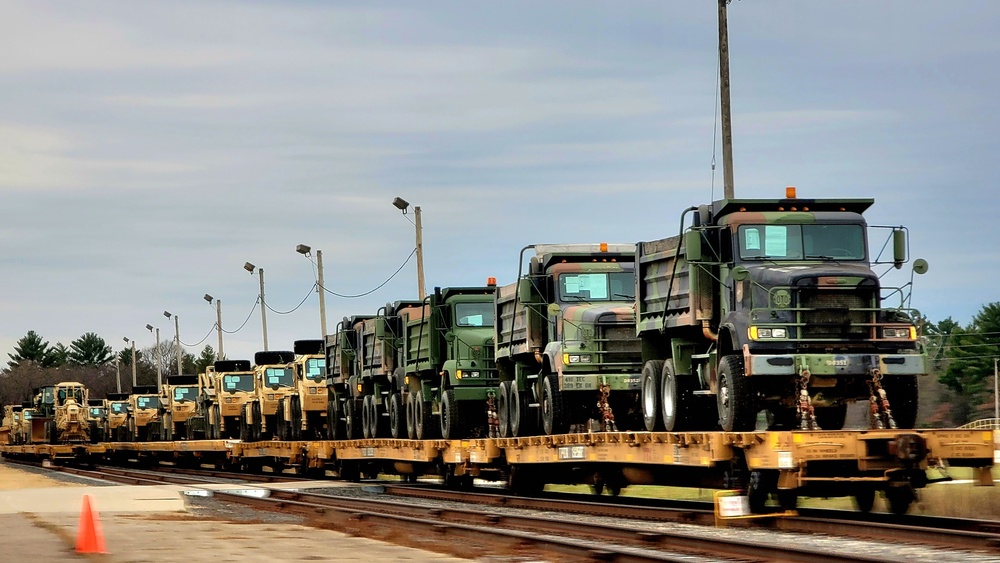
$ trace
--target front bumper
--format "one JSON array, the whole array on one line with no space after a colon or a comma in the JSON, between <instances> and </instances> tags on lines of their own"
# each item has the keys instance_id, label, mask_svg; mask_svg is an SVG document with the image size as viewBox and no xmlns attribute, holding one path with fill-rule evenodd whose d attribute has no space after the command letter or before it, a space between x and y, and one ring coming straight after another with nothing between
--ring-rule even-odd
<instances>
[{"instance_id":1,"label":"front bumper","mask_svg":"<svg viewBox=\"0 0 1000 563\"><path fill-rule=\"evenodd\" d=\"M866 375L875 367L884 375L922 375L926 373L925 356L921 354L797 354L751 355L745 356L746 375L759 376L790 376L799 374L802 369L808 369L811 375L833 377Z\"/></svg>"}]
</instances>

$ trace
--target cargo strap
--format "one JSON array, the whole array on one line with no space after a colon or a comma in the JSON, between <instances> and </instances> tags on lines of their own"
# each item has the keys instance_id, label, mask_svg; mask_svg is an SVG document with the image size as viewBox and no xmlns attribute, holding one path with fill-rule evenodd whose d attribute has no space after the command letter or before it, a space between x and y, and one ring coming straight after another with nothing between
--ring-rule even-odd
<instances>
[{"instance_id":1,"label":"cargo strap","mask_svg":"<svg viewBox=\"0 0 1000 563\"><path fill-rule=\"evenodd\" d=\"M867 382L870 390L869 409L870 427L874 429L896 429L897 425L893 418L889 402L885 391L881 385L882 374L878 368L871 368L869 372L872 378Z\"/></svg>"},{"instance_id":2,"label":"cargo strap","mask_svg":"<svg viewBox=\"0 0 1000 563\"><path fill-rule=\"evenodd\" d=\"M499 438L499 419L496 404L496 394L494 390L490 390L487 394L487 400L486 404L487 412L488 436L491 438Z\"/></svg>"},{"instance_id":3,"label":"cargo strap","mask_svg":"<svg viewBox=\"0 0 1000 563\"><path fill-rule=\"evenodd\" d=\"M613 412L608 400L611 390L610 386L605 383L600 385L599 389L600 393L599 399L596 406L601 414L601 427L603 432L617 432L614 416Z\"/></svg>"},{"instance_id":4,"label":"cargo strap","mask_svg":"<svg viewBox=\"0 0 1000 563\"><path fill-rule=\"evenodd\" d=\"M810 398L808 390L808 386L811 375L809 369L803 368L800 372L800 376L797 382L798 394L797 392L798 399L796 406L797 419L801 430L813 430L818 428L815 415L815 411Z\"/></svg>"}]
</instances>

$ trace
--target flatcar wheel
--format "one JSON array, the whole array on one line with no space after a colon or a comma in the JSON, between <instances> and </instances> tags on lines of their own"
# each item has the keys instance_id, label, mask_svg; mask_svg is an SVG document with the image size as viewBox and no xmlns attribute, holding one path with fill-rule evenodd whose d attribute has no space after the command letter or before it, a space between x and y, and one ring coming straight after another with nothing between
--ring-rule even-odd
<instances>
[{"instance_id":1,"label":"flatcar wheel","mask_svg":"<svg viewBox=\"0 0 1000 563\"><path fill-rule=\"evenodd\" d=\"M389 412L390 434L391 438L404 438L406 435L405 414L401 396L399 392L394 392L389 397Z\"/></svg>"},{"instance_id":2,"label":"flatcar wheel","mask_svg":"<svg viewBox=\"0 0 1000 563\"><path fill-rule=\"evenodd\" d=\"M510 385L505 381L500 383L497 393L497 409L498 427L499 436L505 438L510 435Z\"/></svg>"},{"instance_id":3,"label":"flatcar wheel","mask_svg":"<svg viewBox=\"0 0 1000 563\"><path fill-rule=\"evenodd\" d=\"M875 494L875 487L867 486L862 485L856 489L853 495L854 502L857 510L863 513L870 513L874 506Z\"/></svg>"},{"instance_id":4,"label":"flatcar wheel","mask_svg":"<svg viewBox=\"0 0 1000 563\"><path fill-rule=\"evenodd\" d=\"M797 508L798 494L797 489L777 489L777 496L779 504L783 510L792 511Z\"/></svg>"},{"instance_id":5,"label":"flatcar wheel","mask_svg":"<svg viewBox=\"0 0 1000 563\"><path fill-rule=\"evenodd\" d=\"M896 515L901 515L906 514L910 506L915 499L915 493L909 485L890 487L885 489L884 494L889 506L890 512Z\"/></svg>"},{"instance_id":6,"label":"flatcar wheel","mask_svg":"<svg viewBox=\"0 0 1000 563\"><path fill-rule=\"evenodd\" d=\"M640 382L640 397L643 420L645 429L650 432L662 430L663 426L660 416L660 375L662 370L663 360L649 360L643 366Z\"/></svg>"},{"instance_id":7,"label":"flatcar wheel","mask_svg":"<svg viewBox=\"0 0 1000 563\"><path fill-rule=\"evenodd\" d=\"M747 494L750 511L753 513L763 513L768 499L771 494L777 492L777 479L768 472L760 470L755 470L750 472L747 487Z\"/></svg>"}]
</instances>

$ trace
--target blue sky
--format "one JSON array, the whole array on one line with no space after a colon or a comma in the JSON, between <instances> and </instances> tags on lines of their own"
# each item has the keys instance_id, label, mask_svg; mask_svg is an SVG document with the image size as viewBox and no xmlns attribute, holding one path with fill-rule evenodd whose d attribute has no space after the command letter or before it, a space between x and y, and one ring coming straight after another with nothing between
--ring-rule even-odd
<instances>
[{"instance_id":1,"label":"blue sky","mask_svg":"<svg viewBox=\"0 0 1000 563\"><path fill-rule=\"evenodd\" d=\"M313 266L293 249L301 242L323 250L328 288L344 295L366 292L390 277L413 249L413 226L389 203L398 195L423 209L427 286L480 285L489 276L512 282L521 246L538 242L633 242L675 235L680 210L721 196L721 165L712 177L717 35L716 2L143 2L0 2L0 269L0 358L30 329L65 344L87 331L97 332L119 350L123 335L152 346L147 322L171 338L174 328L161 311L179 314L182 342L215 345L214 312L201 298L207 292L223 300L223 327L235 331L249 316L259 285L242 267L246 260L265 268L267 303L280 312L295 308L313 284ZM777 197L794 184L802 197L875 197L870 223L909 226L912 254L930 261L930 272L916 280L913 304L935 321L950 315L964 324L986 303L997 300L997 108L1000 5L994 2L848 1L833 3L747 0L729 6L736 193L739 197ZM329 327L346 315L372 312L388 301L416 296L414 261L380 290L362 299L327 298ZM316 294L290 315L267 314L271 349L320 334ZM259 313L224 341L229 358L248 357L262 346ZM905 271L886 275L889 286L907 282Z\"/></svg>"}]
</instances>

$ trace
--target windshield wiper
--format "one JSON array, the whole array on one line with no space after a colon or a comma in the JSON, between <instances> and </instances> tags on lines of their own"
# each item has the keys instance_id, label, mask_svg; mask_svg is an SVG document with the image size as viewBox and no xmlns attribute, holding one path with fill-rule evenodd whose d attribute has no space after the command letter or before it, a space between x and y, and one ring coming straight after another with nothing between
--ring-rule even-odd
<instances>
[{"instance_id":1,"label":"windshield wiper","mask_svg":"<svg viewBox=\"0 0 1000 563\"><path fill-rule=\"evenodd\" d=\"M835 261L839 259L832 256L824 255L806 255L805 259L819 259L825 261Z\"/></svg>"}]
</instances>

